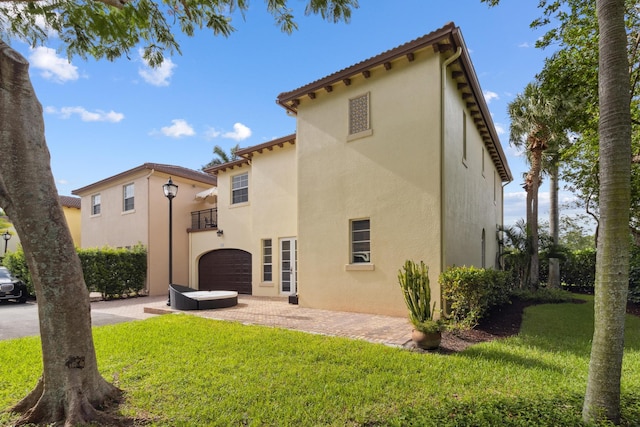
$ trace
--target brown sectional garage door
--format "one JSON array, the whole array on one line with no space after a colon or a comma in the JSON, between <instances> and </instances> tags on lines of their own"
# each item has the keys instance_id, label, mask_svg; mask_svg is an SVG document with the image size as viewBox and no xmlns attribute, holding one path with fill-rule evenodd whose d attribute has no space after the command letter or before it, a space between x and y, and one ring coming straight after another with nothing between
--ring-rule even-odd
<instances>
[{"instance_id":1,"label":"brown sectional garage door","mask_svg":"<svg viewBox=\"0 0 640 427\"><path fill-rule=\"evenodd\" d=\"M251 259L251 253L236 249L218 249L210 252L202 256L199 262L199 290L225 290L236 291L243 294L252 294Z\"/></svg>"}]
</instances>

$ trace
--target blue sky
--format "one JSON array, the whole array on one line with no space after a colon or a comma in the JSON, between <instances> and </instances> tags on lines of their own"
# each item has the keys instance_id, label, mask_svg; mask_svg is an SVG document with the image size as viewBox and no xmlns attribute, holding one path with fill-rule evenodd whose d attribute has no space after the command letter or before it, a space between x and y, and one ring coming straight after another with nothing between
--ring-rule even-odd
<instances>
[{"instance_id":1,"label":"blue sky","mask_svg":"<svg viewBox=\"0 0 640 427\"><path fill-rule=\"evenodd\" d=\"M527 168L523 158L509 145L507 105L541 69L545 57L552 52L533 47L543 30L530 30L530 22L540 15L535 1L503 0L498 7L490 8L478 0L458 0L446 2L423 0L384 1L380 0L361 0L349 24L331 24L316 16L304 16L304 0L290 0L300 28L289 36L280 32L262 1L255 0L244 17L234 17L235 33L226 39L202 30L194 38L180 37L182 54L169 57L161 68L152 71L136 52L115 62L74 59L69 64L64 53L56 52L56 39L52 38L47 46L32 49L20 42L12 43L31 63L31 79L44 109L47 142L51 152L53 172L60 195L70 195L73 190L148 162L171 164L198 169L213 158L212 149L217 144L227 149L237 144L244 148L295 132L295 120L274 102L277 96L428 33L452 21L460 27L515 178L505 189L505 225L524 217L523 173ZM548 190L545 182L541 190L540 219L548 216ZM572 197L563 193L561 203Z\"/></svg>"}]
</instances>

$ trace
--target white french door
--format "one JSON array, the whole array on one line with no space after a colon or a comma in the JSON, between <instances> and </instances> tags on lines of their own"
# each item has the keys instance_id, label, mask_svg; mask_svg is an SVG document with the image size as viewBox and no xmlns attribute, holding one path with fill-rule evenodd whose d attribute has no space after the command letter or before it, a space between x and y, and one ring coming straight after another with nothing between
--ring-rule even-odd
<instances>
[{"instance_id":1,"label":"white french door","mask_svg":"<svg viewBox=\"0 0 640 427\"><path fill-rule=\"evenodd\" d=\"M297 288L297 249L296 238L287 238L283 239L280 239L280 294L292 295L296 294Z\"/></svg>"}]
</instances>

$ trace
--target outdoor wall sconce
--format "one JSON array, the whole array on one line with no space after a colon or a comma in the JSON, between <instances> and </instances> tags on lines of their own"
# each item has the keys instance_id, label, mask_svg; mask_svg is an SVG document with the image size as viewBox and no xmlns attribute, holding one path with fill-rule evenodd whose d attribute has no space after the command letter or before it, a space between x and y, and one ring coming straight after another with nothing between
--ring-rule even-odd
<instances>
[{"instance_id":1,"label":"outdoor wall sconce","mask_svg":"<svg viewBox=\"0 0 640 427\"><path fill-rule=\"evenodd\" d=\"M217 236L220 237L224 234L224 231L222 229L218 229L217 232Z\"/></svg>"}]
</instances>

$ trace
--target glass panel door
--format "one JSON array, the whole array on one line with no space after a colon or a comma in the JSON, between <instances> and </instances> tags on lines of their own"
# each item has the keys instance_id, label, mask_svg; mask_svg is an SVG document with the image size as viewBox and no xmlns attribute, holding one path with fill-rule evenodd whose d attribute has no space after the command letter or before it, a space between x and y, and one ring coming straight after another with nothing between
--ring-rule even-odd
<instances>
[{"instance_id":1,"label":"glass panel door","mask_svg":"<svg viewBox=\"0 0 640 427\"><path fill-rule=\"evenodd\" d=\"M280 278L281 276L280 285L280 293L289 295L296 294L297 288L297 247L295 238L280 239Z\"/></svg>"}]
</instances>

